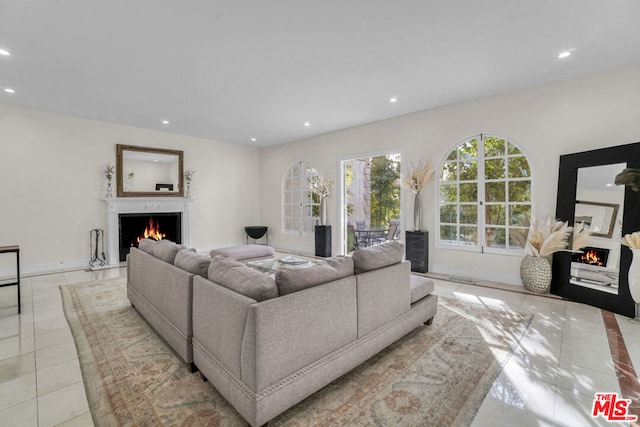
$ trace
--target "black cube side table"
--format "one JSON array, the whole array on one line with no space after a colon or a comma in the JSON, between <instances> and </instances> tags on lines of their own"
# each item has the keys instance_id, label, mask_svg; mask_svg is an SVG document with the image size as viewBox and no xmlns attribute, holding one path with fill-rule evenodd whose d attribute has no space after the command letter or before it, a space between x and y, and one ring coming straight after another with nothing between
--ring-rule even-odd
<instances>
[{"instance_id":1,"label":"black cube side table","mask_svg":"<svg viewBox=\"0 0 640 427\"><path fill-rule=\"evenodd\" d=\"M10 286L17 285L18 312L21 313L21 307L20 284L20 267L19 254L20 250L18 245L11 246L0 246L0 254L7 253L16 253L16 278L17 276L16 282L8 283L4 284L0 284L0 287Z\"/></svg>"},{"instance_id":2,"label":"black cube side table","mask_svg":"<svg viewBox=\"0 0 640 427\"><path fill-rule=\"evenodd\" d=\"M428 270L428 231L406 231L406 260L411 261L411 271L422 273L426 273Z\"/></svg>"},{"instance_id":3,"label":"black cube side table","mask_svg":"<svg viewBox=\"0 0 640 427\"><path fill-rule=\"evenodd\" d=\"M315 228L315 255L322 257L331 257L331 226L321 226L317 225Z\"/></svg>"}]
</instances>

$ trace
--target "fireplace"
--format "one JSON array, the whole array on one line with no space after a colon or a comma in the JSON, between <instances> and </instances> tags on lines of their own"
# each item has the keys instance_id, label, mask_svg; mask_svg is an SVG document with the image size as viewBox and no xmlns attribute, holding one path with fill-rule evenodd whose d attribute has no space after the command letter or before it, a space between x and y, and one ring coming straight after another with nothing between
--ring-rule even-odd
<instances>
[{"instance_id":1,"label":"fireplace","mask_svg":"<svg viewBox=\"0 0 640 427\"><path fill-rule=\"evenodd\" d=\"M179 211L169 213L131 213L118 215L119 225L119 261L125 261L131 247L137 247L140 240L144 238L150 238L156 240L166 239L177 243L181 243L181 220L182 215Z\"/></svg>"},{"instance_id":2,"label":"fireplace","mask_svg":"<svg viewBox=\"0 0 640 427\"><path fill-rule=\"evenodd\" d=\"M107 259L109 265L117 265L126 259L126 255L130 249L132 236L125 236L126 249L120 250L125 244L121 244L122 235L120 231L121 217L136 216L144 217L141 231L144 235L144 230L149 224L148 218L153 216L154 222L161 221L161 233L165 234L165 238L190 247L191 225L191 199L176 197L113 197L103 199L106 206L107 223L106 232ZM172 215L174 219L172 224L165 225L164 221L169 219L163 217L167 214ZM173 231L165 227L170 227L176 231ZM132 239L137 239L138 233ZM140 234L140 229L135 231Z\"/></svg>"},{"instance_id":3,"label":"fireplace","mask_svg":"<svg viewBox=\"0 0 640 427\"><path fill-rule=\"evenodd\" d=\"M606 267L609 254L609 249L592 247L584 247L581 253L575 253L572 257L572 262L580 263L602 267Z\"/></svg>"},{"instance_id":4,"label":"fireplace","mask_svg":"<svg viewBox=\"0 0 640 427\"><path fill-rule=\"evenodd\" d=\"M571 272L570 283L615 294L617 294L619 275L617 265L617 254L609 248L595 247L585 247L578 253L572 254Z\"/></svg>"}]
</instances>

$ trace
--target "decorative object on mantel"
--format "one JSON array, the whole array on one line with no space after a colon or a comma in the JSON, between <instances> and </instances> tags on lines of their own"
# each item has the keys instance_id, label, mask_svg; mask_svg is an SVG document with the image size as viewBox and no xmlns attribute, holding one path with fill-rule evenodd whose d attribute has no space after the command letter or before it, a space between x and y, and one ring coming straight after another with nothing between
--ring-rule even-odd
<instances>
[{"instance_id":1,"label":"decorative object on mantel","mask_svg":"<svg viewBox=\"0 0 640 427\"><path fill-rule=\"evenodd\" d=\"M430 161L426 162L426 164L422 159L417 165L411 164L408 175L403 179L403 183L414 193L414 231L422 231L422 207L420 193L424 186L434 180L435 174L435 169Z\"/></svg>"},{"instance_id":2,"label":"decorative object on mantel","mask_svg":"<svg viewBox=\"0 0 640 427\"><path fill-rule=\"evenodd\" d=\"M105 176L107 180L106 195L107 199L113 197L112 191L112 187L111 182L113 178L114 172L115 174L115 169L114 165L110 164L109 163L106 167L105 172Z\"/></svg>"},{"instance_id":3,"label":"decorative object on mantel","mask_svg":"<svg viewBox=\"0 0 640 427\"><path fill-rule=\"evenodd\" d=\"M186 185L186 193L185 197L187 198L191 198L191 189L190 187L192 178L196 171L191 169L187 169L184 173L184 178Z\"/></svg>"},{"instance_id":4,"label":"decorative object on mantel","mask_svg":"<svg viewBox=\"0 0 640 427\"><path fill-rule=\"evenodd\" d=\"M323 177L316 175L310 182L310 191L314 194L318 196L320 205L319 208L319 225L323 226L327 224L327 214L326 199L330 194L334 182L330 179L326 179Z\"/></svg>"},{"instance_id":5,"label":"decorative object on mantel","mask_svg":"<svg viewBox=\"0 0 640 427\"><path fill-rule=\"evenodd\" d=\"M568 226L567 222L552 220L549 216L542 224L537 221L532 222L525 246L526 254L521 263L520 270L520 276L525 289L536 294L543 294L549 292L552 277L551 262L551 255L556 252L561 251L575 252L589 243L590 232L582 224L575 228ZM569 248L569 239L572 235L572 244Z\"/></svg>"},{"instance_id":6,"label":"decorative object on mantel","mask_svg":"<svg viewBox=\"0 0 640 427\"><path fill-rule=\"evenodd\" d=\"M630 249L632 253L632 260L628 272L628 285L630 293L635 303L635 317L630 320L636 323L640 323L640 231L623 236L621 243Z\"/></svg>"}]
</instances>

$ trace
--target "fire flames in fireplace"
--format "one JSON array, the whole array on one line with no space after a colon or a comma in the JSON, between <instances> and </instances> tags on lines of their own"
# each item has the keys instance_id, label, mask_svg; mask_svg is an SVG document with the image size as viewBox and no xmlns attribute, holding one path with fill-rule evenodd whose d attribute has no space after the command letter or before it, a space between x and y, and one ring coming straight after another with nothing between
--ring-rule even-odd
<instances>
[{"instance_id":1,"label":"fire flames in fireplace","mask_svg":"<svg viewBox=\"0 0 640 427\"><path fill-rule=\"evenodd\" d=\"M143 234L138 237L136 243L140 242L144 238L150 238L156 240L160 240L166 237L166 234L160 231L159 224L155 223L152 217L149 217L148 225L146 226Z\"/></svg>"},{"instance_id":2,"label":"fire flames in fireplace","mask_svg":"<svg viewBox=\"0 0 640 427\"><path fill-rule=\"evenodd\" d=\"M600 255L596 250L591 249L587 251L580 257L579 262L580 262L591 265L602 266L604 265L604 261Z\"/></svg>"}]
</instances>

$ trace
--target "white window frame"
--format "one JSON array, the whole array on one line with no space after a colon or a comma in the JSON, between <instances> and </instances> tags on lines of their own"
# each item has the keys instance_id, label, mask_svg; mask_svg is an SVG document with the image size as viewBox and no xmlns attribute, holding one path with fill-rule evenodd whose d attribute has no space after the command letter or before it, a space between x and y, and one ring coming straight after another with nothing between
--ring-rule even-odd
<instances>
[{"instance_id":1,"label":"white window frame","mask_svg":"<svg viewBox=\"0 0 640 427\"><path fill-rule=\"evenodd\" d=\"M317 206L319 209L319 203L314 203L310 190L310 179L317 176L317 172L309 163L302 161L297 161L290 166L285 173L282 183L282 223L281 225L283 234L292 235L309 236L313 234L317 216L313 216L313 208ZM297 187L293 187L287 188L287 181L298 179ZM287 227L288 220L298 224L298 227ZM305 230L305 222L310 224L310 230ZM293 175L296 168L299 172L297 176ZM291 215L286 214L291 211Z\"/></svg>"},{"instance_id":2,"label":"white window frame","mask_svg":"<svg viewBox=\"0 0 640 427\"><path fill-rule=\"evenodd\" d=\"M438 165L436 183L436 240L436 247L446 249L474 252L519 256L524 256L524 249L487 247L486 234L486 228L506 228L506 241L508 247L509 235L509 229L527 228L509 224L509 207L513 205L530 205L531 218L535 218L533 202L533 170L526 152L512 139L493 134L477 134L459 141L448 150ZM462 244L450 244L442 241L440 236L441 224L440 210L441 206L440 195L440 186L448 182L458 184L462 183L477 183L477 227L478 243L466 245ZM461 145L478 138L478 151L476 159L477 165L477 179L473 181L460 181L459 168L456 169L457 177L456 181L448 181L444 182L441 180L442 170L448 158L453 151L458 151ZM504 203L507 207L505 226L498 226L491 224L486 224L485 208L486 204L485 184L489 182L502 182L506 182L505 199ZM506 172L504 179L485 179L485 160L495 158L505 158L505 168L508 168L508 158L524 156L529 167L530 176L521 178L510 178ZM486 138L497 138L502 139L516 147L522 153L517 155L510 155L505 146L505 155L485 157L484 142ZM517 202L509 200L509 182L530 181L530 200L526 202ZM457 227L461 226L459 214L460 209L458 209ZM462 203L458 200L455 204L459 207ZM457 158L458 163L461 158Z\"/></svg>"}]
</instances>

